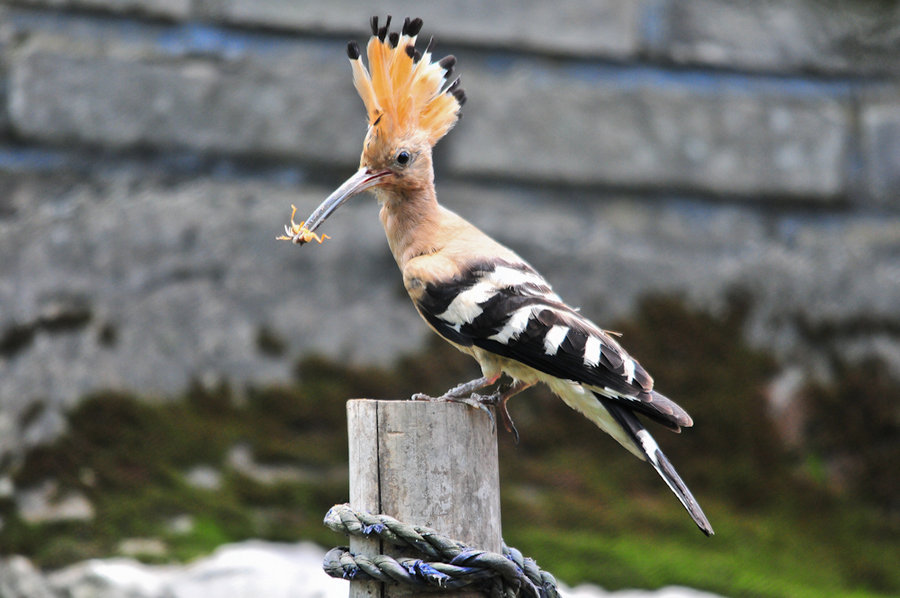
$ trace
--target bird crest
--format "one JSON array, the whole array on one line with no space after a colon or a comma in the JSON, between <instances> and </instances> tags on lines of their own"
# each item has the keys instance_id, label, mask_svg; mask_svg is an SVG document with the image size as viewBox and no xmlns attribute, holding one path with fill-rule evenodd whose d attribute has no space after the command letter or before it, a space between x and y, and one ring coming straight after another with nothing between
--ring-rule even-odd
<instances>
[{"instance_id":1,"label":"bird crest","mask_svg":"<svg viewBox=\"0 0 900 598\"><path fill-rule=\"evenodd\" d=\"M459 118L459 111L466 98L459 84L459 77L453 78L453 67L457 60L451 55L436 62L432 62L433 37L422 52L416 48L416 39L423 23L420 18L406 18L399 33L390 31L390 15L380 28L378 16L371 18L372 37L368 41L366 50L368 69L363 62L359 45L353 41L347 46L353 72L354 84L365 105L368 117L369 131L368 137L386 141L415 135L422 136L432 146L450 130Z\"/></svg>"}]
</instances>

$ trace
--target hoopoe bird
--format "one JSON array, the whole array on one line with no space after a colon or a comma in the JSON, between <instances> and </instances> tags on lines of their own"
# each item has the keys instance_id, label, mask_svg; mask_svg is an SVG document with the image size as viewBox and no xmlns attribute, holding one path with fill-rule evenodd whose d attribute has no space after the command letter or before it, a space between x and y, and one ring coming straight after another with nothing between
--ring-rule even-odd
<instances>
[{"instance_id":1,"label":"hoopoe bird","mask_svg":"<svg viewBox=\"0 0 900 598\"><path fill-rule=\"evenodd\" d=\"M419 314L437 334L479 362L483 376L449 390L437 399L458 400L494 383L505 373L514 382L507 388L481 400L493 398L509 430L513 427L505 406L512 395L541 382L640 459L648 462L676 495L702 532L713 535L712 527L690 491L639 419L638 414L676 431L692 425L692 419L679 405L653 389L654 379L620 345L614 337L564 302L540 274L518 255L436 201L431 149L455 125L466 96L454 74L455 57L432 60L433 39L421 50L415 48L423 20L406 18L399 33L390 31L390 16L382 27L374 16L366 50L368 69L357 42L349 42L348 51L355 86L365 105L369 123L358 170L318 206L306 221L298 225L292 221L283 238L299 244L322 239L314 231L350 197L372 189L380 205L380 215L390 249L402 273L404 284Z\"/></svg>"}]
</instances>

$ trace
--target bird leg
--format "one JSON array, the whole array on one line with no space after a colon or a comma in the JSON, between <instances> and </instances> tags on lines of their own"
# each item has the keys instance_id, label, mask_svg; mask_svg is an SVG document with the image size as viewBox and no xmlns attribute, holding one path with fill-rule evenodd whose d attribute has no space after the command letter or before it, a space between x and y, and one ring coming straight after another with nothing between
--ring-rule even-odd
<instances>
[{"instance_id":1,"label":"bird leg","mask_svg":"<svg viewBox=\"0 0 900 598\"><path fill-rule=\"evenodd\" d=\"M496 403L498 407L506 430L514 434L515 442L517 445L519 441L519 434L511 417L508 412L507 403L511 397L534 385L534 382L529 383L522 381L517 381L506 390L500 393Z\"/></svg>"},{"instance_id":2,"label":"bird leg","mask_svg":"<svg viewBox=\"0 0 900 598\"><path fill-rule=\"evenodd\" d=\"M493 376L485 376L457 385L438 397L434 397L421 393L416 393L411 396L411 400L420 401L447 401L463 403L485 411L494 425L494 415L485 405L496 405L501 396L498 391L488 396L475 394L475 391L495 383L500 378L500 374Z\"/></svg>"}]
</instances>

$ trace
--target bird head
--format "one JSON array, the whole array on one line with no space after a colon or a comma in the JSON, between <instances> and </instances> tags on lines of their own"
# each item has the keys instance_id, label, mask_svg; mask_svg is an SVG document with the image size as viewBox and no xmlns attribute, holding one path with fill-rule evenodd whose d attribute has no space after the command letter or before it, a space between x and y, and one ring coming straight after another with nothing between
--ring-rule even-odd
<instances>
[{"instance_id":1,"label":"bird head","mask_svg":"<svg viewBox=\"0 0 900 598\"><path fill-rule=\"evenodd\" d=\"M372 35L366 46L368 69L363 62L361 49L356 42L350 42L347 51L351 63L354 84L365 106L368 118L368 128L358 170L316 208L305 224L307 230L312 233L339 207L350 197L372 188L391 190L403 195L433 183L431 149L455 124L466 97L453 73L456 57L448 56L438 61L432 61L433 39L421 50L416 48L417 36L422 27L422 19L406 19L399 33L390 31L391 16L387 16L384 26L379 27L378 16L371 19Z\"/></svg>"}]
</instances>

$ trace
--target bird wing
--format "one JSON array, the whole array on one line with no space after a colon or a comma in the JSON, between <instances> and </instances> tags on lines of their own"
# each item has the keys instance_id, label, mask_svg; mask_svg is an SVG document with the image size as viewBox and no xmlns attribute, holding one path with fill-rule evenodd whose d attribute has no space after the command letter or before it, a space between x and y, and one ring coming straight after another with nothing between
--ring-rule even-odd
<instances>
[{"instance_id":1,"label":"bird wing","mask_svg":"<svg viewBox=\"0 0 900 598\"><path fill-rule=\"evenodd\" d=\"M643 367L624 350L612 336L563 302L546 281L529 264L495 259L486 259L468 264L450 279L427 282L415 300L418 311L436 331L450 341L462 346L474 346L517 361L551 376L584 384L596 393L647 415L674 429L691 425L691 418L678 405L653 390L653 380Z\"/></svg>"}]
</instances>

